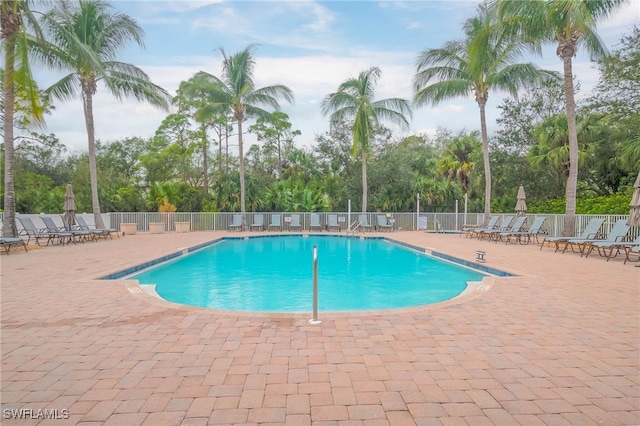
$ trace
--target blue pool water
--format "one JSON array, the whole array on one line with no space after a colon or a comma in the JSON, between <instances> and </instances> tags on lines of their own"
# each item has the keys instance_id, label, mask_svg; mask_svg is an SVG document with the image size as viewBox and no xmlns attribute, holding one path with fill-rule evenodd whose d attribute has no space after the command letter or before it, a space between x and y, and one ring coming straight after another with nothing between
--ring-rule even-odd
<instances>
[{"instance_id":1,"label":"blue pool water","mask_svg":"<svg viewBox=\"0 0 640 426\"><path fill-rule=\"evenodd\" d=\"M465 290L467 281L481 281L484 275L380 239L370 238L365 239L323 236L279 236L242 239L227 239L201 250L133 276L141 284L156 284L156 291L163 298L174 303L227 310L270 312L310 312L312 308L312 261L313 245L318 248L318 310L322 312L376 310L416 306L436 303L453 298Z\"/></svg>"}]
</instances>

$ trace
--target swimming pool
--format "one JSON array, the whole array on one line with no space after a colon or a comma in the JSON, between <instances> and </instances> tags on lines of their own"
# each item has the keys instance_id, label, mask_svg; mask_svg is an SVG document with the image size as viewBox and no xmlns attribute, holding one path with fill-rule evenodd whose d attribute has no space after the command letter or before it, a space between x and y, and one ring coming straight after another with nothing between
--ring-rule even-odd
<instances>
[{"instance_id":1,"label":"swimming pool","mask_svg":"<svg viewBox=\"0 0 640 426\"><path fill-rule=\"evenodd\" d=\"M309 312L312 308L312 246L318 247L319 312L379 310L426 305L450 299L462 293L468 281L482 281L483 274L406 248L379 238L292 235L244 238L226 238L215 244L130 277L142 284L155 284L157 294L166 300L181 304L227 310L269 312Z\"/></svg>"}]
</instances>

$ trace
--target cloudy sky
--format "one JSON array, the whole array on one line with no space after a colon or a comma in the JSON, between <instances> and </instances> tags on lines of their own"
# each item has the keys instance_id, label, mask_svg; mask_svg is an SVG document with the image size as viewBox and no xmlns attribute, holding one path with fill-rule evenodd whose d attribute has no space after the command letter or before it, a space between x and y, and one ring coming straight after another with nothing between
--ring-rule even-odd
<instances>
[{"instance_id":1,"label":"cloudy sky","mask_svg":"<svg viewBox=\"0 0 640 426\"><path fill-rule=\"evenodd\" d=\"M421 51L442 46L445 42L461 38L460 24L473 14L478 1L306 1L131 0L110 2L115 11L125 13L137 20L145 32L145 49L133 45L121 54L120 61L133 63L144 70L155 83L165 88L173 95L179 84L201 70L220 76L221 46L229 55L241 50L251 43L257 43L255 80L258 87L274 84L286 84L295 94L295 104L281 106L289 116L294 128L303 132L296 140L297 145L312 145L316 134L328 131L328 120L320 113L320 103L327 94L335 91L341 82L372 66L381 67L382 75L376 90L376 98L400 97L410 100L416 59ZM94 100L95 131L97 139L107 142L130 136L150 137L167 114L146 104L129 101L119 101L107 94L105 87L99 87ZM432 108L424 107L415 110L409 133L432 133L440 126L454 131L479 129L478 105L471 99L455 99ZM64 103L57 103L55 111L47 119L47 133L55 133L73 152L86 151L87 141L80 98ZM597 29L609 49L616 44L622 34L629 33L634 23L640 23L640 0L632 0ZM573 70L581 86L581 96L586 96L597 81L598 71L585 55L577 55ZM549 46L541 57L527 57L522 61L532 61L545 68L561 72L561 61L554 55L555 47ZM490 92L487 116L490 132L496 129L497 108L504 95ZM38 85L45 87L63 75L41 71L36 73ZM247 142L252 143L256 137L248 134Z\"/></svg>"}]
</instances>

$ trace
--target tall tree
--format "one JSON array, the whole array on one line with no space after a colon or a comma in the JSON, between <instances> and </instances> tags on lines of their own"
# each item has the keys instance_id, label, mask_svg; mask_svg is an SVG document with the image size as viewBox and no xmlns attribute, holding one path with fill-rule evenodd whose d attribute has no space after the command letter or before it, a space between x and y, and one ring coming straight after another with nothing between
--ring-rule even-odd
<instances>
[{"instance_id":1,"label":"tall tree","mask_svg":"<svg viewBox=\"0 0 640 426\"><path fill-rule=\"evenodd\" d=\"M605 113L610 128L615 130L613 137L616 143L615 153L620 165L628 170L632 183L635 178L640 162L640 87L638 83L640 79L640 25L634 25L630 33L622 36L619 43L607 58L599 62L599 67L601 72L599 81L593 92L593 96L589 99L587 109Z\"/></svg>"},{"instance_id":2,"label":"tall tree","mask_svg":"<svg viewBox=\"0 0 640 426\"><path fill-rule=\"evenodd\" d=\"M391 98L374 101L375 87L382 73L379 67L372 67L367 70L360 72L357 78L349 78L341 84L336 92L328 95L322 102L322 111L324 115L330 114L330 124L332 129L338 127L341 123L353 121L352 130L353 141L352 150L352 155L356 155L359 148L362 162L362 213L367 213L367 156L371 139L380 128L380 121L384 120L407 128L409 124L407 117L411 117L412 111L408 101L400 98Z\"/></svg>"},{"instance_id":3,"label":"tall tree","mask_svg":"<svg viewBox=\"0 0 640 426\"><path fill-rule=\"evenodd\" d=\"M428 104L436 105L445 100L473 95L479 107L485 178L485 192L484 209L485 221L489 220L491 204L491 180L488 139L485 110L490 90L503 90L516 97L518 88L532 86L543 80L554 77L554 73L542 70L532 63L514 63L523 51L524 45L515 41L500 25L494 14L490 12L486 4L480 4L477 10L477 15L467 20L463 26L464 40L447 42L442 48L425 50L421 53L417 62L417 73L414 78L415 90L414 101L417 106Z\"/></svg>"},{"instance_id":4,"label":"tall tree","mask_svg":"<svg viewBox=\"0 0 640 426\"><path fill-rule=\"evenodd\" d=\"M450 144L443 153L441 157L439 166L441 171L450 179L459 181L463 192L468 193L470 185L470 174L475 167L474 154L481 150L481 144L478 140L478 134L476 132L469 134L461 134L454 138Z\"/></svg>"},{"instance_id":5,"label":"tall tree","mask_svg":"<svg viewBox=\"0 0 640 426\"><path fill-rule=\"evenodd\" d=\"M575 234L575 223L579 149L576 125L576 105L574 95L572 60L579 48L585 48L593 59L599 59L606 56L606 49L595 31L597 22L605 18L615 9L623 4L626 0L531 0L527 1L515 0L497 0L494 4L501 19L520 36L520 40L531 43L538 51L540 42L557 43L556 53L563 62L565 103L568 131L569 163L569 173L566 190L566 205L563 235L570 236Z\"/></svg>"},{"instance_id":6,"label":"tall tree","mask_svg":"<svg viewBox=\"0 0 640 426\"><path fill-rule=\"evenodd\" d=\"M243 147L243 123L247 118L265 116L270 113L261 107L266 106L279 111L279 99L292 103L294 99L293 92L287 87L283 85L273 85L260 88L256 87L254 81L254 70L255 64L254 53L256 46L252 44L236 54L229 55L221 48L219 49L223 57L222 66L222 77L220 78L205 72L198 72L192 80L195 89L205 96L206 104L199 112L198 117L203 118L207 115L218 114L222 111L232 111L237 124L238 132L239 165L240 183L240 207L243 218L246 211L245 198L245 167Z\"/></svg>"},{"instance_id":7,"label":"tall tree","mask_svg":"<svg viewBox=\"0 0 640 426\"><path fill-rule=\"evenodd\" d=\"M79 88L81 93L88 138L88 152L93 211L96 227L103 227L98 190L93 104L98 82L102 81L104 85L116 98L120 99L124 96L133 97L140 101L146 101L167 111L170 97L166 90L152 83L147 75L139 68L131 64L116 61L117 54L130 42L134 42L143 47L143 30L134 19L124 14L111 12L109 4L101 1L81 0L77 3L62 2L44 17L44 25L50 35L50 40L56 49L40 52L42 56L51 66L70 72L47 90L54 96L62 100L68 100L76 94Z\"/></svg>"},{"instance_id":8,"label":"tall tree","mask_svg":"<svg viewBox=\"0 0 640 426\"><path fill-rule=\"evenodd\" d=\"M291 129L292 125L289 120L289 116L283 112L277 111L264 117L259 117L254 125L249 127L249 131L255 133L259 141L263 142L263 149L270 158L273 154L277 154L276 167L278 181L282 179L283 159L287 154L293 150L293 140L295 136L302 135L300 131Z\"/></svg>"},{"instance_id":9,"label":"tall tree","mask_svg":"<svg viewBox=\"0 0 640 426\"><path fill-rule=\"evenodd\" d=\"M1 0L0 5L0 23L2 32L1 37L4 41L4 68L3 73L4 151L5 162L4 179L4 214L2 235L6 237L17 237L15 219L16 205L14 183L14 110L16 98L16 88L19 88L22 100L30 104L30 115L37 121L41 121L43 112L40 102L40 95L31 76L31 71L29 59L29 47L33 40L28 29L34 30L35 34L39 36L39 26L30 8L30 2L26 0Z\"/></svg>"}]
</instances>

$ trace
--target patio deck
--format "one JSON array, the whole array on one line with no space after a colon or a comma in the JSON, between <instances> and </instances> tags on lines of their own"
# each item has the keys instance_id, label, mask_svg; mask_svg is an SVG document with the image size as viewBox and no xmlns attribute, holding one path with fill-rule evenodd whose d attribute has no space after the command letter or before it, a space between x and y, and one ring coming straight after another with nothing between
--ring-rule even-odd
<instances>
[{"instance_id":1,"label":"patio deck","mask_svg":"<svg viewBox=\"0 0 640 426\"><path fill-rule=\"evenodd\" d=\"M560 254L534 245L524 246L465 239L455 235L397 232L385 236L473 261L477 249L486 251L487 266L513 272L517 277L484 279L484 286L459 299L437 305L393 311L346 314L320 314L321 325L308 325L309 315L235 313L175 306L128 288L124 280L98 281L99 277L227 234L218 232L197 232L178 234L140 234L112 240L10 253L1 257L1 401L3 425L88 424L127 425L286 424L403 425L419 424L518 425L640 425L640 268L623 264L620 256L608 262L594 254L587 259L572 253ZM65 420L33 419L44 408Z\"/></svg>"}]
</instances>

